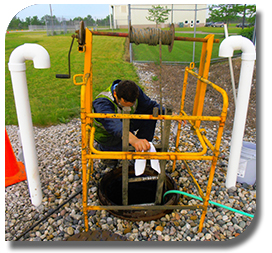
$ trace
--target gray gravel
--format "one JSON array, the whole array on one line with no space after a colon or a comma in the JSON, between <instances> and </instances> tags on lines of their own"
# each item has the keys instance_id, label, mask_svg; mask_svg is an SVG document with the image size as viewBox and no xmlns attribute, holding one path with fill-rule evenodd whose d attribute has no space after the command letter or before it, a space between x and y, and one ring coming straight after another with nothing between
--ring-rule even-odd
<instances>
[{"instance_id":1,"label":"gray gravel","mask_svg":"<svg viewBox=\"0 0 272 253\"><path fill-rule=\"evenodd\" d=\"M42 206L37 209L30 202L27 180L5 188L5 241L13 241L36 222L65 201L72 195L81 189L81 131L79 119L73 119L68 123L44 128L34 127L35 142L38 156L40 176L43 194ZM213 206L209 206L202 233L197 233L201 211L179 210L166 215L158 220L133 222L117 218L105 211L89 211L89 225L91 230L104 229L126 236L130 241L222 241L231 239L243 233L251 223L252 219L230 211ZM82 196L81 193L19 240L23 241L61 241L84 230L82 207ZM227 190L225 186L225 179L228 162L229 148L231 137L231 131L225 131L222 142L220 158L216 171L210 199L214 201L254 215L256 208L256 187L251 185L237 183L235 190ZM172 173L172 163L170 160L167 164L167 170L172 176L181 190L197 195L196 191L191 183L189 175L184 169L181 162L177 162L176 171ZM95 160L95 167L94 180L90 185L89 204L98 204L97 193L97 181L111 169L102 165L99 160ZM201 186L207 185L210 162L202 161L189 162L192 171ZM199 145L188 124L182 130L180 143L184 150L195 151ZM7 131L15 153L18 158L20 147L17 134L18 126L6 126ZM256 129L249 129L248 134L244 137L245 141L256 142ZM142 81L151 81L152 73L142 73L138 72ZM191 199L181 198L183 204L196 204L201 202ZM156 128L154 143L158 142L160 138L160 133ZM170 150L174 150L174 141L171 130L171 137ZM207 130L207 135L212 137L212 130Z\"/></svg>"}]
</instances>

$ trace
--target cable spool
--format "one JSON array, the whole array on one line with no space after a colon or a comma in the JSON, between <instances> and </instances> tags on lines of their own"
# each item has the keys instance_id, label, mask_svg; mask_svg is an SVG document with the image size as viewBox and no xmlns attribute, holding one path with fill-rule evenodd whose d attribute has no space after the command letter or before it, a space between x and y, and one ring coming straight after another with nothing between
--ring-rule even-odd
<instances>
[{"instance_id":1,"label":"cable spool","mask_svg":"<svg viewBox=\"0 0 272 253\"><path fill-rule=\"evenodd\" d=\"M142 44L146 44L154 46L158 45L160 40L161 35L161 39L162 45L168 45L168 51L171 52L173 47L175 34L174 24L171 24L170 29L169 31L164 31L160 29L156 28L151 28L137 29L133 27L130 24L129 37L130 43L134 43L137 45Z\"/></svg>"}]
</instances>

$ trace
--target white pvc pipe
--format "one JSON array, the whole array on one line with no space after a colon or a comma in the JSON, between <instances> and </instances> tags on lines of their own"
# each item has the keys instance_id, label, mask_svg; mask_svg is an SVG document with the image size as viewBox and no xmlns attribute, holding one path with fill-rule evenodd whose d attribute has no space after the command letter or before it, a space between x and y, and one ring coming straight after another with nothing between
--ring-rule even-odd
<instances>
[{"instance_id":1,"label":"white pvc pipe","mask_svg":"<svg viewBox=\"0 0 272 253\"><path fill-rule=\"evenodd\" d=\"M232 188L236 186L237 174L239 168L239 164L242 146L247 113L248 106L251 87L253 74L256 55L254 44L248 39L244 37L240 36L232 36L225 39L221 44L219 50L219 57L232 57L235 50L241 50L242 54L241 59L242 59L239 82L237 99L232 136L230 152L227 174L226 181L226 188Z\"/></svg>"},{"instance_id":2,"label":"white pvc pipe","mask_svg":"<svg viewBox=\"0 0 272 253\"><path fill-rule=\"evenodd\" d=\"M41 46L37 44L24 44L14 49L10 56L8 65L10 70L17 115L21 136L23 150L28 184L31 200L33 205L38 206L41 204L42 198L42 194L38 166L33 129L31 113L28 92L26 76L26 69L25 60L33 60L34 66L36 68L50 68L50 58L48 52Z\"/></svg>"},{"instance_id":3,"label":"white pvc pipe","mask_svg":"<svg viewBox=\"0 0 272 253\"><path fill-rule=\"evenodd\" d=\"M233 92L234 100L234 104L236 107L236 91L235 82L233 68L232 62L232 58L230 57L227 59L229 60L229 64L231 79ZM227 24L224 24L225 38L229 37L228 34Z\"/></svg>"}]
</instances>

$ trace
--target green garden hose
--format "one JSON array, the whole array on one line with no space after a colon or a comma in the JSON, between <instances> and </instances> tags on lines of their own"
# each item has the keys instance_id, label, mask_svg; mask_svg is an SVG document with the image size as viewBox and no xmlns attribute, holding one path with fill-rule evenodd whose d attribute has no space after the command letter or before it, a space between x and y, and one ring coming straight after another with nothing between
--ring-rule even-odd
<instances>
[{"instance_id":1,"label":"green garden hose","mask_svg":"<svg viewBox=\"0 0 272 253\"><path fill-rule=\"evenodd\" d=\"M227 206L211 201L209 201L209 203L216 206L221 207L228 210L244 215L249 217L254 218L254 215L250 214L244 212ZM201 197L196 196L182 191L176 190L170 190L166 192L165 193L163 196L163 200L164 200L166 195L173 193L176 194L181 194L189 197L192 198L202 201L203 201Z\"/></svg>"}]
</instances>

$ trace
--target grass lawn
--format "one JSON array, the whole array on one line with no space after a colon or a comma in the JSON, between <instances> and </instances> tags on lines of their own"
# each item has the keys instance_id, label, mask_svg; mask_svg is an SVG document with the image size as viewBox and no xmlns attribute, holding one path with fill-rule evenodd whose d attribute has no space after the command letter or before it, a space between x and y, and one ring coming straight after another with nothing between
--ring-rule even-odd
<instances>
[{"instance_id":1,"label":"grass lawn","mask_svg":"<svg viewBox=\"0 0 272 253\"><path fill-rule=\"evenodd\" d=\"M197 26L196 31L199 31L209 33L215 34L220 33L224 34L224 27L198 27ZM228 33L239 33L241 30L241 28L237 28L236 25L237 24L231 24L229 25L228 26ZM186 27L181 28L179 27L180 28L175 28L175 31L188 31L193 32L194 30L194 28Z\"/></svg>"},{"instance_id":2,"label":"grass lawn","mask_svg":"<svg viewBox=\"0 0 272 253\"><path fill-rule=\"evenodd\" d=\"M162 46L162 61L168 61L189 62L193 61L193 42L179 41L175 41L174 46L171 53L168 52L168 46ZM150 46L142 44L138 45L133 44L133 60L140 61L154 61L159 63L159 46ZM220 27L197 27L196 30L198 32L203 32L203 34L196 33L196 37L203 38L210 33L215 35L215 39L220 39L220 43L216 43L214 43L212 55L212 58L218 58L218 54L219 46L222 40L225 38L224 33L224 28ZM175 36L189 37L193 37L194 28L187 27L179 28L175 28ZM195 62L198 62L200 59L202 44L201 42L195 42ZM228 26L228 34L238 34L242 29L234 26L237 24L232 24ZM162 30L169 30L169 28L165 28ZM191 32L189 33L183 33L185 32Z\"/></svg>"},{"instance_id":3,"label":"grass lawn","mask_svg":"<svg viewBox=\"0 0 272 253\"><path fill-rule=\"evenodd\" d=\"M68 74L68 61L67 57L69 48L71 43L71 35L47 36L46 33L38 32L19 32L15 33L10 33L6 35L5 48L5 125L17 124L17 118L10 75L8 68L8 63L10 54L16 47L25 43L37 43L44 47L50 55L51 69L34 69L32 61L26 61L26 71L29 95L33 124L43 126L65 122L73 117L79 117L80 109L80 87L74 85L72 79L59 79L55 78L55 74L61 73ZM93 74L94 96L107 87L116 79L130 79L137 82L138 78L135 70L132 64L123 61L125 38L95 36L93 40ZM84 54L77 52L77 44L75 41L71 54L71 75L83 73L84 65Z\"/></svg>"},{"instance_id":4,"label":"grass lawn","mask_svg":"<svg viewBox=\"0 0 272 253\"><path fill-rule=\"evenodd\" d=\"M190 62L194 60L192 59L193 53L193 42L181 41L174 41L174 45L171 53L168 52L168 46L162 45L162 61L169 61L176 62L174 61L183 62ZM143 44L137 45L133 44L133 59L137 61L154 61L159 63L159 46L150 46ZM200 59L202 44L201 42L195 42L195 62L198 62ZM212 58L218 58L218 52L220 43L214 43L212 55ZM189 37L193 37L193 34L176 33L175 36ZM204 38L207 35L203 34L196 34L196 37ZM223 39L222 35L215 35L215 38L221 40Z\"/></svg>"},{"instance_id":5,"label":"grass lawn","mask_svg":"<svg viewBox=\"0 0 272 253\"><path fill-rule=\"evenodd\" d=\"M59 79L55 78L55 74L68 74L68 61L67 57L69 48L71 43L71 34L54 36L47 36L45 32L18 32L6 34L5 47L5 125L17 124L17 118L10 75L8 68L8 63L11 52L17 47L25 43L37 43L44 47L49 53L51 62L51 68L42 70L34 69L32 61L26 61L26 71L29 95L33 124L37 126L44 126L68 121L71 117L79 117L80 111L80 87L74 85L72 79ZM93 43L93 84L94 96L106 88L116 79L129 79L138 82L137 74L133 64L129 63L124 60L125 48L125 38L98 36L94 36ZM192 62L193 42L175 41L173 49L171 53L168 52L168 46L162 46L162 61L171 61ZM133 45L134 60L151 61L159 62L159 46L137 45ZM82 74L84 67L84 54L77 52L77 42L75 41L71 54L71 75ZM208 33L214 33L216 38L223 39L225 35L217 33L224 33L223 28L215 28L205 27L196 29ZM202 43L196 42L195 61L199 61L201 52ZM219 44L215 42L212 57L217 59ZM182 36L193 37L193 33L176 33L176 36ZM194 28L176 28L176 31L185 31L192 32ZM228 33L239 32L241 28L231 27ZM207 34L197 34L196 37L205 37ZM119 32L127 32L127 29L117 30Z\"/></svg>"}]
</instances>

